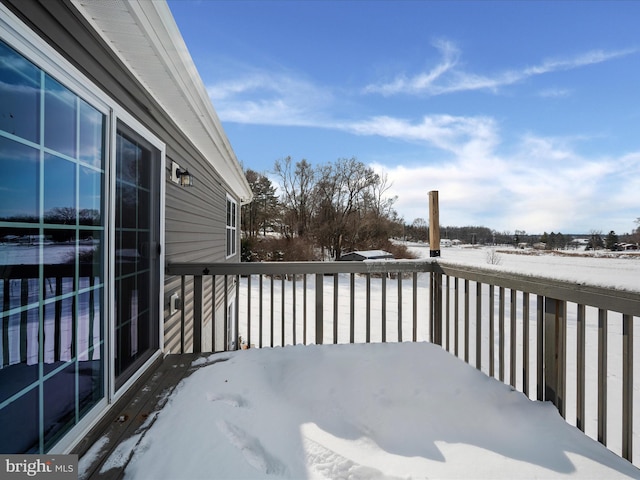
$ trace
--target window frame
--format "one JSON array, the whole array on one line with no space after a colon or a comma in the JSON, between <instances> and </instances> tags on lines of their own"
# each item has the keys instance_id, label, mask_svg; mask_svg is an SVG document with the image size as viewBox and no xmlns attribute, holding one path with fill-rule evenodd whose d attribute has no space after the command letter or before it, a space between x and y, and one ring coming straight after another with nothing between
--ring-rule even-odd
<instances>
[{"instance_id":1,"label":"window frame","mask_svg":"<svg viewBox=\"0 0 640 480\"><path fill-rule=\"evenodd\" d=\"M226 260L237 255L238 238L237 234L238 212L238 203L231 195L227 194L226 196L225 221L225 250Z\"/></svg>"}]
</instances>

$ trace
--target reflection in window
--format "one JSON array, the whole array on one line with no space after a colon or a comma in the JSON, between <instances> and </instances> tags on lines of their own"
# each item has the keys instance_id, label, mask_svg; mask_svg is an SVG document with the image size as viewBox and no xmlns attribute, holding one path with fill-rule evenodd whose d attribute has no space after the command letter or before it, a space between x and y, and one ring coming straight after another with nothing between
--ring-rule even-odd
<instances>
[{"instance_id":1,"label":"reflection in window","mask_svg":"<svg viewBox=\"0 0 640 480\"><path fill-rule=\"evenodd\" d=\"M39 69L23 57L7 46L4 42L0 41L0 130L32 142L38 142L39 134L40 80L41 73Z\"/></svg>"},{"instance_id":2,"label":"reflection in window","mask_svg":"<svg viewBox=\"0 0 640 480\"><path fill-rule=\"evenodd\" d=\"M0 426L0 453L44 453L104 396L103 248L104 232L103 204L105 116L0 41L0 201L0 339ZM44 110L39 109L43 98Z\"/></svg>"},{"instance_id":3,"label":"reflection in window","mask_svg":"<svg viewBox=\"0 0 640 480\"><path fill-rule=\"evenodd\" d=\"M78 159L94 167L102 168L101 161L102 163L104 144L104 128L103 115L85 102L81 100L80 105L79 145Z\"/></svg>"},{"instance_id":4,"label":"reflection in window","mask_svg":"<svg viewBox=\"0 0 640 480\"><path fill-rule=\"evenodd\" d=\"M45 221L48 223L58 223L68 225L75 225L76 221L75 194L76 174L76 163L50 154L44 154L44 203Z\"/></svg>"},{"instance_id":5,"label":"reflection in window","mask_svg":"<svg viewBox=\"0 0 640 480\"><path fill-rule=\"evenodd\" d=\"M102 196L102 173L96 170L82 166L79 169L79 193L78 191L79 213L79 225L100 225L101 221L100 214L100 204Z\"/></svg>"},{"instance_id":6,"label":"reflection in window","mask_svg":"<svg viewBox=\"0 0 640 480\"><path fill-rule=\"evenodd\" d=\"M0 188L1 201L0 202L0 221L5 220L32 222L38 221L39 209L39 151L34 148L0 136Z\"/></svg>"},{"instance_id":7,"label":"reflection in window","mask_svg":"<svg viewBox=\"0 0 640 480\"><path fill-rule=\"evenodd\" d=\"M76 157L76 140L77 136L76 117L76 101L77 97L71 92L49 76L46 76L45 83L45 147L74 158Z\"/></svg>"}]
</instances>

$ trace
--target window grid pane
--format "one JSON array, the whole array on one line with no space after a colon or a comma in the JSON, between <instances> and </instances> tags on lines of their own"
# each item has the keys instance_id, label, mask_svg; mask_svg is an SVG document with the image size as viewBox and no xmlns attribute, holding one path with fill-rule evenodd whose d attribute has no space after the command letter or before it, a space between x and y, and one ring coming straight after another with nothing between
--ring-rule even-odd
<instances>
[{"instance_id":1,"label":"window grid pane","mask_svg":"<svg viewBox=\"0 0 640 480\"><path fill-rule=\"evenodd\" d=\"M0 421L5 432L13 432L17 435L0 435L0 451L7 453L44 453L104 396L103 281L104 224L103 207L105 116L0 40L0 83L11 87L0 91L0 167L4 172L0 182L0 189L13 188L0 204L0 268L4 273L0 280ZM17 376L20 382L11 381Z\"/></svg>"}]
</instances>

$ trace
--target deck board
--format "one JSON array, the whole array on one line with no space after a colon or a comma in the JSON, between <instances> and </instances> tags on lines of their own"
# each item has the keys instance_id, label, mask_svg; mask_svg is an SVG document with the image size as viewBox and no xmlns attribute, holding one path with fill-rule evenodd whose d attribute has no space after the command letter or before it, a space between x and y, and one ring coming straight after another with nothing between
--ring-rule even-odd
<instances>
[{"instance_id":1,"label":"deck board","mask_svg":"<svg viewBox=\"0 0 640 480\"><path fill-rule=\"evenodd\" d=\"M191 366L194 360L204 354L172 354L160 359L116 403L110 411L71 452L80 455L80 478L87 480L118 480L123 478L125 468L130 458L122 458L117 461L110 460L120 445L136 436L137 440L130 440L137 443L155 421L155 414L161 410L168 398L180 381L198 368ZM104 465L115 464L115 468L108 468Z\"/></svg>"}]
</instances>

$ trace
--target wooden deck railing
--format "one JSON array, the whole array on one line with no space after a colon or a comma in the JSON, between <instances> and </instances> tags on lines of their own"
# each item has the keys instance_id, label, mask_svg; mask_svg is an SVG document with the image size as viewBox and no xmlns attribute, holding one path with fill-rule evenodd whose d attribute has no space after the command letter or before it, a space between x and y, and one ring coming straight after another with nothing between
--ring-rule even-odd
<instances>
[{"instance_id":1,"label":"wooden deck railing","mask_svg":"<svg viewBox=\"0 0 640 480\"><path fill-rule=\"evenodd\" d=\"M631 462L633 457L634 325L640 317L640 294L552 279L456 265L432 260L417 261L202 264L172 264L167 267L167 274L181 276L183 292L188 284L193 286L193 302L186 304L181 314L183 321L192 308L193 351L201 351L204 344L212 345L211 351L239 349L242 342L251 347L279 346L299 344L423 341L435 343L488 375L508 384L533 399L552 402L566 420ZM221 297L224 307L204 312L204 304L215 305L215 299Z\"/></svg>"}]
</instances>

